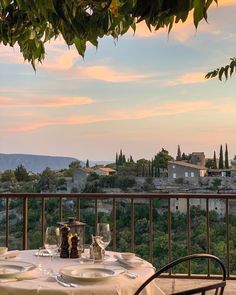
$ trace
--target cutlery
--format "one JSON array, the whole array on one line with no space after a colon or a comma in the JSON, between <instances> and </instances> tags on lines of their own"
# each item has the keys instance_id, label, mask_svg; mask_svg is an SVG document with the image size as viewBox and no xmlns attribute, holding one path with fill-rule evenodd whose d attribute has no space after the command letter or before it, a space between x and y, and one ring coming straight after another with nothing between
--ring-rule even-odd
<instances>
[{"instance_id":1,"label":"cutlery","mask_svg":"<svg viewBox=\"0 0 236 295\"><path fill-rule=\"evenodd\" d=\"M124 272L125 275L132 279L135 279L139 276L135 273L131 272L127 270L127 271Z\"/></svg>"},{"instance_id":2,"label":"cutlery","mask_svg":"<svg viewBox=\"0 0 236 295\"><path fill-rule=\"evenodd\" d=\"M71 283L67 281L59 274L55 275L53 275L53 276L57 282L58 283L63 286L66 287L71 287L75 288L79 286L78 285L73 283Z\"/></svg>"}]
</instances>

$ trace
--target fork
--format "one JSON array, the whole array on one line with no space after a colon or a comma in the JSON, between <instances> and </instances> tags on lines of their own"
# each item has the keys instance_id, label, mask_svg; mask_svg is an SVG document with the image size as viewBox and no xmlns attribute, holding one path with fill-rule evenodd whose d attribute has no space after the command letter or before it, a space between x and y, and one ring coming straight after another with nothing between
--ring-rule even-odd
<instances>
[{"instance_id":1,"label":"fork","mask_svg":"<svg viewBox=\"0 0 236 295\"><path fill-rule=\"evenodd\" d=\"M59 274L53 274L52 277L56 279L54 280L58 281L56 282L65 287L71 287L76 288L79 286L76 284L72 283L68 281Z\"/></svg>"}]
</instances>

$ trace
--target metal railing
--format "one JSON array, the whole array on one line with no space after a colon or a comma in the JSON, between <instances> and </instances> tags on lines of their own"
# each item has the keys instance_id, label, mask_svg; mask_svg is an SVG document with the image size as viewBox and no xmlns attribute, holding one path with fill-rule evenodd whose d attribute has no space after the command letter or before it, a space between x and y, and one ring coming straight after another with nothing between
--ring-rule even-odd
<instances>
[{"instance_id":1,"label":"metal railing","mask_svg":"<svg viewBox=\"0 0 236 295\"><path fill-rule=\"evenodd\" d=\"M190 255L195 251L216 254L223 249L220 253L227 270L227 278L234 279L236 268L233 257L236 257L236 239L233 234L236 233L236 195L232 194L174 194L160 193L96 194L51 194L13 193L9 194L3 193L0 197L0 227L1 243L11 247L11 229L13 225L17 229L17 233L21 240L21 249L32 248L28 245L34 230L29 230L32 222L29 211L37 215L33 220L37 219L40 241L43 245L45 226L53 220L61 221L72 215L81 221L90 223L90 233L104 216L112 225L112 250L120 250L121 242L117 243L121 231L120 225L125 217L127 230L126 238L129 245L129 250L134 252L138 249L136 233L139 225L146 229L145 241L138 251L148 243L148 257L143 257L153 263L157 262L156 250L162 242L161 238L166 238L163 248L167 255L166 264L176 258L176 254L179 243L183 246L183 254ZM198 228L200 218L202 230L198 236L204 236L201 249L195 249L192 240L194 233ZM219 239L219 236L212 236L212 226L216 227L214 232L220 231L222 235L216 249L212 249L212 239ZM47 203L51 200L57 201L56 207L51 208L52 212L48 213ZM194 276L189 262L186 269L187 276ZM180 234L179 221L184 238L178 243L176 236ZM208 262L206 273L208 278L211 278L211 264ZM144 218L137 219L137 208L139 208L139 214L146 214ZM37 200L32 209L30 203ZM87 215L88 220L84 220L85 210ZM17 208L10 204L17 203ZM158 229L158 221L162 229ZM128 207L123 216L123 210ZM52 217L55 212L56 217Z\"/></svg>"}]
</instances>

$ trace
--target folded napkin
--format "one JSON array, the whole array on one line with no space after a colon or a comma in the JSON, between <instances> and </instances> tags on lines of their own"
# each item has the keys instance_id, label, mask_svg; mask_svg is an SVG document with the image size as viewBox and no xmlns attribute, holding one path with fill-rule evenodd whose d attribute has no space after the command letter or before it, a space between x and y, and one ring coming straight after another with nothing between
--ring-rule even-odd
<instances>
[{"instance_id":1,"label":"folded napkin","mask_svg":"<svg viewBox=\"0 0 236 295\"><path fill-rule=\"evenodd\" d=\"M140 258L135 256L134 258L130 259L124 259L120 256L122 255L117 254L115 256L114 254L114 259L115 257L118 261L119 262L124 265L131 267L136 267L141 266L144 262L144 260Z\"/></svg>"},{"instance_id":2,"label":"folded napkin","mask_svg":"<svg viewBox=\"0 0 236 295\"><path fill-rule=\"evenodd\" d=\"M17 281L24 280L29 280L38 278L41 274L39 270L36 267L35 269L28 271L20 273L11 278L2 278L0 279L0 283L4 283Z\"/></svg>"},{"instance_id":3,"label":"folded napkin","mask_svg":"<svg viewBox=\"0 0 236 295\"><path fill-rule=\"evenodd\" d=\"M17 250L13 250L15 251L9 251L1 255L0 256L0 260L9 259L17 257L19 255L19 251Z\"/></svg>"}]
</instances>

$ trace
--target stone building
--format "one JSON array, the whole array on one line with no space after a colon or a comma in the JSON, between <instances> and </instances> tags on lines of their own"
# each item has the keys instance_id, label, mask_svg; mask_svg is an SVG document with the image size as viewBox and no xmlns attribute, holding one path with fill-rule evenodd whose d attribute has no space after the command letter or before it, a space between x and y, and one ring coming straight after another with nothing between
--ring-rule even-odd
<instances>
[{"instance_id":1,"label":"stone building","mask_svg":"<svg viewBox=\"0 0 236 295\"><path fill-rule=\"evenodd\" d=\"M207 175L207 168L203 166L187 163L183 161L168 161L168 179L170 180L174 180L178 178L197 180L200 178L198 177L203 177Z\"/></svg>"},{"instance_id":2,"label":"stone building","mask_svg":"<svg viewBox=\"0 0 236 295\"><path fill-rule=\"evenodd\" d=\"M88 168L79 168L74 170L72 178L72 184L73 188L76 188L80 193L84 188L85 186L87 181L87 177L92 173L95 172L92 169Z\"/></svg>"},{"instance_id":3,"label":"stone building","mask_svg":"<svg viewBox=\"0 0 236 295\"><path fill-rule=\"evenodd\" d=\"M206 161L204 152L194 152L191 154L190 163L192 164L201 166L205 166Z\"/></svg>"}]
</instances>

